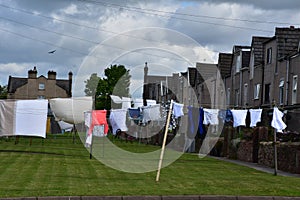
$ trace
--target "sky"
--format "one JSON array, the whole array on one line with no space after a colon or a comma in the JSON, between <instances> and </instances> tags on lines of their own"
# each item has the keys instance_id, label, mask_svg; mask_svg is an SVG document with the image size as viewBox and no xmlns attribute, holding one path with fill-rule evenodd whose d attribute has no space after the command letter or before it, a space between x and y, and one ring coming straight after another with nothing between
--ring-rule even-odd
<instances>
[{"instance_id":1,"label":"sky","mask_svg":"<svg viewBox=\"0 0 300 200\"><path fill-rule=\"evenodd\" d=\"M140 90L142 84L144 63L148 62L149 74L156 75L168 75L184 71L189 67L195 66L196 62L217 63L218 52L231 53L233 45L251 45L252 36L263 36L272 37L276 27L300 26L300 1L290 0L283 1L275 0L246 0L188 0L184 1L174 0L158 0L148 1L126 0L43 0L0 0L0 85L8 85L8 76L27 77L27 71L36 66L38 71L38 76L42 75L46 76L49 70L57 71L57 77L65 80L68 76L68 72L72 71L74 76L73 87L74 96L84 96L84 81L89 78L91 73L96 73L100 76L104 76L104 69L115 64L121 64L131 71L132 78L131 94ZM52 54L47 52L57 50Z\"/></svg>"}]
</instances>

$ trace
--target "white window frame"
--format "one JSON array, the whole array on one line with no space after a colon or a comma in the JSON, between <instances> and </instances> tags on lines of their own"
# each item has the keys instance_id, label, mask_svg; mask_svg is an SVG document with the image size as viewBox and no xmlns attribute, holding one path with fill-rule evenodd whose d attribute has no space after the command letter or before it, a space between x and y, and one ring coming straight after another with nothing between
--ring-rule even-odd
<instances>
[{"instance_id":1,"label":"white window frame","mask_svg":"<svg viewBox=\"0 0 300 200\"><path fill-rule=\"evenodd\" d=\"M236 60L236 73L239 73L241 68L242 63L241 63L242 61L241 57L242 59L242 52L239 52L239 55L237 55Z\"/></svg>"},{"instance_id":2,"label":"white window frame","mask_svg":"<svg viewBox=\"0 0 300 200\"><path fill-rule=\"evenodd\" d=\"M271 64L272 62L272 49L270 46L267 50L267 64Z\"/></svg>"},{"instance_id":3,"label":"white window frame","mask_svg":"<svg viewBox=\"0 0 300 200\"><path fill-rule=\"evenodd\" d=\"M260 86L262 85L258 84L255 84L254 91L254 100L258 100L259 98L260 90Z\"/></svg>"},{"instance_id":4,"label":"white window frame","mask_svg":"<svg viewBox=\"0 0 300 200\"><path fill-rule=\"evenodd\" d=\"M250 65L250 80L254 78L254 68L255 60L254 49L251 50Z\"/></svg>"},{"instance_id":5,"label":"white window frame","mask_svg":"<svg viewBox=\"0 0 300 200\"><path fill-rule=\"evenodd\" d=\"M243 93L244 95L243 96L244 100L243 98L244 102L243 102L245 106L248 102L248 85L246 82L244 85L244 89Z\"/></svg>"},{"instance_id":6,"label":"white window frame","mask_svg":"<svg viewBox=\"0 0 300 200\"><path fill-rule=\"evenodd\" d=\"M283 105L284 101L284 81L282 78L279 83L279 104L282 105Z\"/></svg>"},{"instance_id":7,"label":"white window frame","mask_svg":"<svg viewBox=\"0 0 300 200\"><path fill-rule=\"evenodd\" d=\"M293 83L292 88L292 104L296 104L297 102L297 91L298 79L298 75L294 75L293 77L293 81L292 85Z\"/></svg>"},{"instance_id":8,"label":"white window frame","mask_svg":"<svg viewBox=\"0 0 300 200\"><path fill-rule=\"evenodd\" d=\"M39 83L39 90L45 90L45 84L43 83Z\"/></svg>"}]
</instances>

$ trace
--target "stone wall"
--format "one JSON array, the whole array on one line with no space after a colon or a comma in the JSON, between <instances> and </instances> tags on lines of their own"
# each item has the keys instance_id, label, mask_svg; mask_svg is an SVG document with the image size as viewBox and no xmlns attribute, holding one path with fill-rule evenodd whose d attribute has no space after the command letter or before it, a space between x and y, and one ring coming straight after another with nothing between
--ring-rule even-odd
<instances>
[{"instance_id":1,"label":"stone wall","mask_svg":"<svg viewBox=\"0 0 300 200\"><path fill-rule=\"evenodd\" d=\"M294 173L300 173L300 142L285 142L281 143L277 143L277 155L278 169L280 170L289 172ZM261 142L259 148L258 164L267 166L272 167L274 167L274 149L273 142Z\"/></svg>"},{"instance_id":2,"label":"stone wall","mask_svg":"<svg viewBox=\"0 0 300 200\"><path fill-rule=\"evenodd\" d=\"M237 159L243 161L249 162L253 162L253 142L251 141L242 140L239 145L238 149L237 150Z\"/></svg>"}]
</instances>

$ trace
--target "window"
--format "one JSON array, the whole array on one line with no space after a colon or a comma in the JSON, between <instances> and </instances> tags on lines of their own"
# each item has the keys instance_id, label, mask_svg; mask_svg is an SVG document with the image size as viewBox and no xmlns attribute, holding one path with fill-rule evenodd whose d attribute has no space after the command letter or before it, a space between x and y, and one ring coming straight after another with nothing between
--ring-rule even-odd
<instances>
[{"instance_id":1,"label":"window","mask_svg":"<svg viewBox=\"0 0 300 200\"><path fill-rule=\"evenodd\" d=\"M254 75L254 63L255 65L254 60L255 62L254 57L254 51L252 48L251 52L250 63L250 79L253 79Z\"/></svg>"},{"instance_id":2,"label":"window","mask_svg":"<svg viewBox=\"0 0 300 200\"><path fill-rule=\"evenodd\" d=\"M254 91L254 98L255 100L259 99L260 88L260 84L255 84Z\"/></svg>"},{"instance_id":3,"label":"window","mask_svg":"<svg viewBox=\"0 0 300 200\"><path fill-rule=\"evenodd\" d=\"M268 48L267 51L267 64L271 64L272 60L272 48Z\"/></svg>"},{"instance_id":4,"label":"window","mask_svg":"<svg viewBox=\"0 0 300 200\"><path fill-rule=\"evenodd\" d=\"M227 105L230 105L230 97L231 89L229 88L227 88Z\"/></svg>"},{"instance_id":5,"label":"window","mask_svg":"<svg viewBox=\"0 0 300 200\"><path fill-rule=\"evenodd\" d=\"M284 81L285 80L281 79L279 85L279 104L282 105L284 100Z\"/></svg>"},{"instance_id":6,"label":"window","mask_svg":"<svg viewBox=\"0 0 300 200\"><path fill-rule=\"evenodd\" d=\"M297 102L297 87L298 77L296 74L294 77L293 75L293 79L292 92L292 104L296 104Z\"/></svg>"},{"instance_id":7,"label":"window","mask_svg":"<svg viewBox=\"0 0 300 200\"><path fill-rule=\"evenodd\" d=\"M270 103L270 84L265 84L265 90L264 95L265 99L264 103Z\"/></svg>"},{"instance_id":8,"label":"window","mask_svg":"<svg viewBox=\"0 0 300 200\"><path fill-rule=\"evenodd\" d=\"M45 99L45 96L41 95L36 98L40 99Z\"/></svg>"},{"instance_id":9,"label":"window","mask_svg":"<svg viewBox=\"0 0 300 200\"><path fill-rule=\"evenodd\" d=\"M240 72L241 66L241 58L242 54L241 56L242 52L241 51L239 55L237 55L236 60L236 73Z\"/></svg>"},{"instance_id":10,"label":"window","mask_svg":"<svg viewBox=\"0 0 300 200\"><path fill-rule=\"evenodd\" d=\"M39 90L45 90L45 84L43 83L39 83Z\"/></svg>"},{"instance_id":11,"label":"window","mask_svg":"<svg viewBox=\"0 0 300 200\"><path fill-rule=\"evenodd\" d=\"M246 82L244 85L244 92L242 93L244 93L243 97L244 105L248 105L248 85Z\"/></svg>"},{"instance_id":12,"label":"window","mask_svg":"<svg viewBox=\"0 0 300 200\"><path fill-rule=\"evenodd\" d=\"M235 92L235 105L238 106L239 104L239 97L240 93L239 95L239 89L236 89Z\"/></svg>"}]
</instances>

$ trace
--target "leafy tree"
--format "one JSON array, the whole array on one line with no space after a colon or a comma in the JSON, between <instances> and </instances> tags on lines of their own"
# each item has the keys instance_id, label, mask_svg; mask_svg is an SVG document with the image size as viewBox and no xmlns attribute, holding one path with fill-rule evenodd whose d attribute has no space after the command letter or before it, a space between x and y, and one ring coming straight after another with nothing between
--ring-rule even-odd
<instances>
[{"instance_id":1,"label":"leafy tree","mask_svg":"<svg viewBox=\"0 0 300 200\"><path fill-rule=\"evenodd\" d=\"M7 97L7 85L5 86L1 86L0 84L0 99L6 99Z\"/></svg>"},{"instance_id":2,"label":"leafy tree","mask_svg":"<svg viewBox=\"0 0 300 200\"><path fill-rule=\"evenodd\" d=\"M88 96L94 96L96 92L97 86L100 79L101 78L97 76L97 73L92 73L94 74L91 74L90 78L83 82L87 85L85 85L85 89L84 91L87 97Z\"/></svg>"},{"instance_id":3,"label":"leafy tree","mask_svg":"<svg viewBox=\"0 0 300 200\"><path fill-rule=\"evenodd\" d=\"M110 96L111 94L122 97L129 97L129 90L131 75L129 74L129 70L128 70L122 65L111 65L110 67L105 69L105 77L102 79L101 77L98 83L96 95L96 101L95 105L96 109L105 109L110 110L111 108L111 101Z\"/></svg>"}]
</instances>

